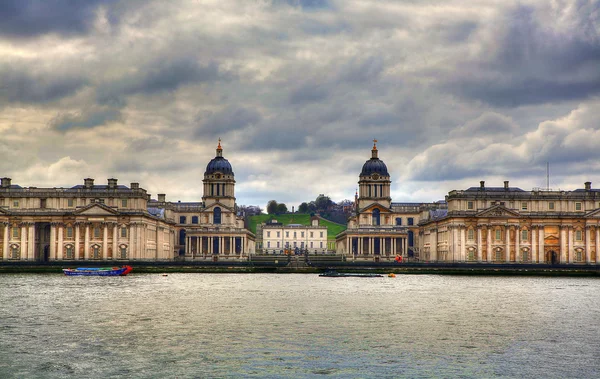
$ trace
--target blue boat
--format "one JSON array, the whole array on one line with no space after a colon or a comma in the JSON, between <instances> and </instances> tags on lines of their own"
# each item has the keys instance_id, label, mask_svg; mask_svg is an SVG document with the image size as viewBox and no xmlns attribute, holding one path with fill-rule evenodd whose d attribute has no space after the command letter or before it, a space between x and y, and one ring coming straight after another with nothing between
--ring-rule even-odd
<instances>
[{"instance_id":1,"label":"blue boat","mask_svg":"<svg viewBox=\"0 0 600 379\"><path fill-rule=\"evenodd\" d=\"M99 268L89 267L82 267L73 269L71 268L63 269L63 273L68 276L124 276L132 271L132 267L127 265L128 266L116 267L103 267Z\"/></svg>"}]
</instances>

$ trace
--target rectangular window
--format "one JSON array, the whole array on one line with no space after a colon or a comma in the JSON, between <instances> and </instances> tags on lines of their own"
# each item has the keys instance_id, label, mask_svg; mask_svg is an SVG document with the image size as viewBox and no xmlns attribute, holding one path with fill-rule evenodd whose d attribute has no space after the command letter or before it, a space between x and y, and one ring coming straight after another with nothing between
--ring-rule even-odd
<instances>
[{"instance_id":1,"label":"rectangular window","mask_svg":"<svg viewBox=\"0 0 600 379\"><path fill-rule=\"evenodd\" d=\"M14 208L18 208L19 206L19 201L15 201L17 200L13 201L13 206Z\"/></svg>"},{"instance_id":2,"label":"rectangular window","mask_svg":"<svg viewBox=\"0 0 600 379\"><path fill-rule=\"evenodd\" d=\"M66 234L67 238L73 238L73 227L67 227L66 230Z\"/></svg>"},{"instance_id":3,"label":"rectangular window","mask_svg":"<svg viewBox=\"0 0 600 379\"><path fill-rule=\"evenodd\" d=\"M576 238L575 236L576 241L582 241L582 231L580 230L576 230Z\"/></svg>"},{"instance_id":4,"label":"rectangular window","mask_svg":"<svg viewBox=\"0 0 600 379\"><path fill-rule=\"evenodd\" d=\"M528 209L528 205L527 202L522 202L521 205L521 210L526 210Z\"/></svg>"},{"instance_id":5,"label":"rectangular window","mask_svg":"<svg viewBox=\"0 0 600 379\"><path fill-rule=\"evenodd\" d=\"M311 240L310 245L310 247L313 248L313 243Z\"/></svg>"},{"instance_id":6,"label":"rectangular window","mask_svg":"<svg viewBox=\"0 0 600 379\"><path fill-rule=\"evenodd\" d=\"M323 238L323 232L320 232L320 238Z\"/></svg>"},{"instance_id":7,"label":"rectangular window","mask_svg":"<svg viewBox=\"0 0 600 379\"><path fill-rule=\"evenodd\" d=\"M522 234L521 238L522 236L522 241L527 241L528 239L528 230L522 230Z\"/></svg>"},{"instance_id":8,"label":"rectangular window","mask_svg":"<svg viewBox=\"0 0 600 379\"><path fill-rule=\"evenodd\" d=\"M297 237L297 233L295 232L294 231L293 237L296 238Z\"/></svg>"},{"instance_id":9,"label":"rectangular window","mask_svg":"<svg viewBox=\"0 0 600 379\"><path fill-rule=\"evenodd\" d=\"M280 242L278 240L277 244L277 248L281 247L280 246Z\"/></svg>"},{"instance_id":10,"label":"rectangular window","mask_svg":"<svg viewBox=\"0 0 600 379\"><path fill-rule=\"evenodd\" d=\"M320 248L323 248L323 242L320 242Z\"/></svg>"},{"instance_id":11,"label":"rectangular window","mask_svg":"<svg viewBox=\"0 0 600 379\"><path fill-rule=\"evenodd\" d=\"M267 237L270 238L270 231L267 231Z\"/></svg>"},{"instance_id":12,"label":"rectangular window","mask_svg":"<svg viewBox=\"0 0 600 379\"><path fill-rule=\"evenodd\" d=\"M12 230L12 235L14 239L19 238L19 228L17 227L13 227Z\"/></svg>"},{"instance_id":13,"label":"rectangular window","mask_svg":"<svg viewBox=\"0 0 600 379\"><path fill-rule=\"evenodd\" d=\"M67 199L67 206L70 207L74 207L74 199Z\"/></svg>"},{"instance_id":14,"label":"rectangular window","mask_svg":"<svg viewBox=\"0 0 600 379\"><path fill-rule=\"evenodd\" d=\"M40 208L46 208L46 199L40 199Z\"/></svg>"},{"instance_id":15,"label":"rectangular window","mask_svg":"<svg viewBox=\"0 0 600 379\"><path fill-rule=\"evenodd\" d=\"M496 229L495 232L495 238L497 241L501 240L501 231L500 229Z\"/></svg>"},{"instance_id":16,"label":"rectangular window","mask_svg":"<svg viewBox=\"0 0 600 379\"><path fill-rule=\"evenodd\" d=\"M94 238L100 238L101 232L100 228L99 227L95 227L94 230Z\"/></svg>"},{"instance_id":17,"label":"rectangular window","mask_svg":"<svg viewBox=\"0 0 600 379\"><path fill-rule=\"evenodd\" d=\"M179 223L181 224L185 224L186 222L186 217L184 216L180 216Z\"/></svg>"},{"instance_id":18,"label":"rectangular window","mask_svg":"<svg viewBox=\"0 0 600 379\"><path fill-rule=\"evenodd\" d=\"M548 205L548 210L554 210L555 208L555 203L553 202L549 202Z\"/></svg>"},{"instance_id":19,"label":"rectangular window","mask_svg":"<svg viewBox=\"0 0 600 379\"><path fill-rule=\"evenodd\" d=\"M474 240L474 229L468 229L468 237L467 235L468 240Z\"/></svg>"},{"instance_id":20,"label":"rectangular window","mask_svg":"<svg viewBox=\"0 0 600 379\"><path fill-rule=\"evenodd\" d=\"M310 233L310 237L312 238L315 236L313 234L315 233L311 232ZM311 247L312 247L312 246L311 245Z\"/></svg>"},{"instance_id":21,"label":"rectangular window","mask_svg":"<svg viewBox=\"0 0 600 379\"><path fill-rule=\"evenodd\" d=\"M127 236L127 229L126 227L122 227L121 230L121 236L122 238L126 238Z\"/></svg>"},{"instance_id":22,"label":"rectangular window","mask_svg":"<svg viewBox=\"0 0 600 379\"><path fill-rule=\"evenodd\" d=\"M468 201L467 204L467 208L468 210L472 210L474 209L474 205L473 201Z\"/></svg>"},{"instance_id":23,"label":"rectangular window","mask_svg":"<svg viewBox=\"0 0 600 379\"><path fill-rule=\"evenodd\" d=\"M301 238L304 238L304 232L301 232Z\"/></svg>"},{"instance_id":24,"label":"rectangular window","mask_svg":"<svg viewBox=\"0 0 600 379\"><path fill-rule=\"evenodd\" d=\"M582 203L578 202L576 202L575 205L575 210L577 211L581 211L582 209Z\"/></svg>"},{"instance_id":25,"label":"rectangular window","mask_svg":"<svg viewBox=\"0 0 600 379\"><path fill-rule=\"evenodd\" d=\"M122 208L126 208L128 205L128 200L126 199L121 199L121 206Z\"/></svg>"},{"instance_id":26,"label":"rectangular window","mask_svg":"<svg viewBox=\"0 0 600 379\"><path fill-rule=\"evenodd\" d=\"M278 230L277 235L278 239L280 237L280 233Z\"/></svg>"},{"instance_id":27,"label":"rectangular window","mask_svg":"<svg viewBox=\"0 0 600 379\"><path fill-rule=\"evenodd\" d=\"M284 232L286 233L286 238L289 238L289 231Z\"/></svg>"},{"instance_id":28,"label":"rectangular window","mask_svg":"<svg viewBox=\"0 0 600 379\"><path fill-rule=\"evenodd\" d=\"M407 219L408 225L413 225L414 221L415 220L411 217L410 217Z\"/></svg>"},{"instance_id":29,"label":"rectangular window","mask_svg":"<svg viewBox=\"0 0 600 379\"><path fill-rule=\"evenodd\" d=\"M270 241L267 242L267 247L270 248Z\"/></svg>"}]
</instances>

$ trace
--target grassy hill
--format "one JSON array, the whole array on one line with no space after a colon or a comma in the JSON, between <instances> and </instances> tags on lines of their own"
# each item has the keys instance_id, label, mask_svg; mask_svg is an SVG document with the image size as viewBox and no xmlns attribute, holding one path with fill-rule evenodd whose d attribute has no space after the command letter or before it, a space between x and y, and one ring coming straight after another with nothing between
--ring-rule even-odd
<instances>
[{"instance_id":1,"label":"grassy hill","mask_svg":"<svg viewBox=\"0 0 600 379\"><path fill-rule=\"evenodd\" d=\"M266 222L272 219L276 219L279 222L285 225L292 224L310 225L310 214L290 214L274 215L262 214L264 215L253 216L249 217L248 226L249 230L256 234L256 226L261 223ZM335 235L346 229L346 226L338 224L322 219L319 220L319 225L328 227L328 239L334 239Z\"/></svg>"}]
</instances>

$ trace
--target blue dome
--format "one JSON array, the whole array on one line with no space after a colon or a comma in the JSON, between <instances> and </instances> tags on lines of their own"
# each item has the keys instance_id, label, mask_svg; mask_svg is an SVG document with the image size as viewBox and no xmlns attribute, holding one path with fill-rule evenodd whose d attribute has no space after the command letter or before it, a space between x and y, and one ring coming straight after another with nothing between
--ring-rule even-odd
<instances>
[{"instance_id":1,"label":"blue dome","mask_svg":"<svg viewBox=\"0 0 600 379\"><path fill-rule=\"evenodd\" d=\"M216 172L219 172L226 175L234 175L231 164L230 165L229 161L221 156L217 156L210 161L207 166L205 173L205 175L212 174Z\"/></svg>"},{"instance_id":2,"label":"blue dome","mask_svg":"<svg viewBox=\"0 0 600 379\"><path fill-rule=\"evenodd\" d=\"M371 158L363 164L362 170L360 176L369 176L376 173L382 176L389 176L389 174L385 163L378 158Z\"/></svg>"}]
</instances>

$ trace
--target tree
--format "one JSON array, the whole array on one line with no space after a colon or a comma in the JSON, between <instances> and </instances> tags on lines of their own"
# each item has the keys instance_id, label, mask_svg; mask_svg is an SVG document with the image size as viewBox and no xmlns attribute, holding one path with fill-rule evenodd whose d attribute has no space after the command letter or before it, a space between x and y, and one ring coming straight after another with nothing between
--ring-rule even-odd
<instances>
[{"instance_id":1,"label":"tree","mask_svg":"<svg viewBox=\"0 0 600 379\"><path fill-rule=\"evenodd\" d=\"M273 200L270 200L267 205L267 213L272 215L277 213L278 205L277 201Z\"/></svg>"},{"instance_id":2,"label":"tree","mask_svg":"<svg viewBox=\"0 0 600 379\"><path fill-rule=\"evenodd\" d=\"M276 214L284 214L288 212L287 206L283 203L278 203L276 209Z\"/></svg>"},{"instance_id":3,"label":"tree","mask_svg":"<svg viewBox=\"0 0 600 379\"><path fill-rule=\"evenodd\" d=\"M316 198L315 203L315 205L318 211L324 211L328 210L330 206L334 204L330 197L322 194L321 194Z\"/></svg>"},{"instance_id":4,"label":"tree","mask_svg":"<svg viewBox=\"0 0 600 379\"><path fill-rule=\"evenodd\" d=\"M298 210L299 213L308 213L309 209L308 203L304 202L299 205Z\"/></svg>"}]
</instances>

